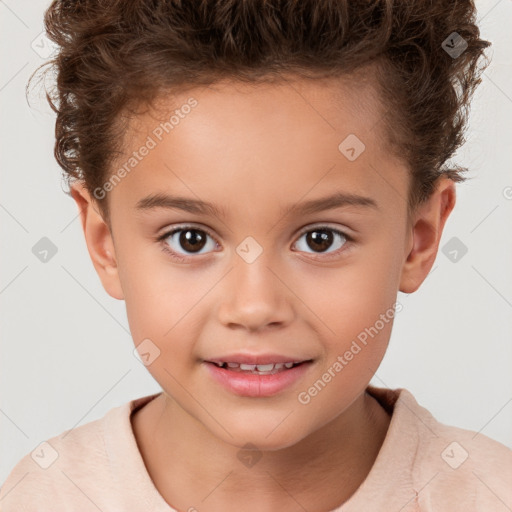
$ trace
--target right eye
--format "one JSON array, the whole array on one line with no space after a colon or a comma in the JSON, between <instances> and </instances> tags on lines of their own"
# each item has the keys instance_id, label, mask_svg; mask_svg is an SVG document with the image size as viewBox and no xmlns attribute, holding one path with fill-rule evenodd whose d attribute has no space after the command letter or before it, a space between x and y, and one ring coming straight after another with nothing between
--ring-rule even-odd
<instances>
[{"instance_id":1,"label":"right eye","mask_svg":"<svg viewBox=\"0 0 512 512\"><path fill-rule=\"evenodd\" d=\"M208 246L208 238L211 238L210 248L214 249L218 244L211 234L203 229L188 225L183 225L166 232L157 239L163 243L162 248L172 257L180 261L190 259L190 255L195 254L201 254L200 251L206 246Z\"/></svg>"}]
</instances>

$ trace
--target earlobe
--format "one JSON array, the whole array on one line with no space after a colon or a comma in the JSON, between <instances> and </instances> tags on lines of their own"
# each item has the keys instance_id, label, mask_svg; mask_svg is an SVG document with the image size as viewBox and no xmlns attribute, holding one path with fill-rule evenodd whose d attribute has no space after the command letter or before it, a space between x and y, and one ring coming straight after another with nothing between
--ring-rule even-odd
<instances>
[{"instance_id":1,"label":"earlobe","mask_svg":"<svg viewBox=\"0 0 512 512\"><path fill-rule=\"evenodd\" d=\"M75 182L71 187L71 195L77 204L80 214L81 222L89 254L96 271L107 293L116 299L123 300L124 296L120 282L118 268L112 235L109 227L103 218L99 210L97 202L91 197L88 191L81 182Z\"/></svg>"},{"instance_id":2,"label":"earlobe","mask_svg":"<svg viewBox=\"0 0 512 512\"><path fill-rule=\"evenodd\" d=\"M456 195L454 182L447 178L440 178L435 190L429 198L416 209L412 223L412 247L408 248L408 252L402 270L399 290L405 293L411 293L417 290L429 273L436 258L439 244L446 221L454 207Z\"/></svg>"}]
</instances>

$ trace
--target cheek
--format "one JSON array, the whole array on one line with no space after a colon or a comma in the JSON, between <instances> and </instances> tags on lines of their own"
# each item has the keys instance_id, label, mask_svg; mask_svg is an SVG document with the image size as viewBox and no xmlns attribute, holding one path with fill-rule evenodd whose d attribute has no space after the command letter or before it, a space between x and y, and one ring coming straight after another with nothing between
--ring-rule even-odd
<instances>
[{"instance_id":1,"label":"cheek","mask_svg":"<svg viewBox=\"0 0 512 512\"><path fill-rule=\"evenodd\" d=\"M321 320L324 343L324 359L317 378L322 378L323 373L330 371L330 375L324 377L334 384L328 385L338 400L352 391L360 389L371 379L385 354L391 333L394 318L397 313L394 308L396 302L400 268L396 247L388 243L372 250L359 251L354 258L338 269L332 269L329 274L318 271L316 293L309 293L309 304ZM334 372L337 378L331 378Z\"/></svg>"},{"instance_id":2,"label":"cheek","mask_svg":"<svg viewBox=\"0 0 512 512\"><path fill-rule=\"evenodd\" d=\"M295 281L303 283L302 290L297 292L318 316L326 328L325 332L327 336L345 340L356 336L361 330L374 324L381 314L385 314L396 301L400 272L396 250L385 247L379 250L362 250L356 253L339 268L323 269L318 269L306 279Z\"/></svg>"},{"instance_id":3,"label":"cheek","mask_svg":"<svg viewBox=\"0 0 512 512\"><path fill-rule=\"evenodd\" d=\"M200 285L198 279L190 279L191 273L183 277L183 273L160 271L156 265L139 271L133 267L131 273L129 292L125 294L126 309L131 331L135 340L148 337L166 344L182 330L194 314L194 310L207 290L206 285Z\"/></svg>"},{"instance_id":4,"label":"cheek","mask_svg":"<svg viewBox=\"0 0 512 512\"><path fill-rule=\"evenodd\" d=\"M174 327L186 314L190 307L195 295L199 294L201 290L197 282L193 283L192 273L187 274L166 262L165 255L159 248L157 244L147 241L136 243L125 242L121 238L119 245L121 256L118 260L119 275L124 294L128 319L130 327L135 344L146 338L162 341L170 336Z\"/></svg>"},{"instance_id":5,"label":"cheek","mask_svg":"<svg viewBox=\"0 0 512 512\"><path fill-rule=\"evenodd\" d=\"M146 359L146 369L160 385L174 396L179 397L186 402L186 395L181 396L180 386L175 382L185 382L190 372L194 370L194 344L200 333L198 324L191 323L194 314L197 315L201 307L200 300L205 293L201 287L189 288L189 280L178 276L177 272L159 268L153 265L144 270L131 268L130 291L125 297L127 316L134 343L138 348L139 354L144 362L144 353L149 353L150 360Z\"/></svg>"},{"instance_id":6,"label":"cheek","mask_svg":"<svg viewBox=\"0 0 512 512\"><path fill-rule=\"evenodd\" d=\"M128 322L135 346L144 343L159 356L146 368L159 383L173 382L166 370L181 380L180 376L187 375L194 369L195 360L196 340L200 339L204 320L212 309L208 307L209 292L216 284L218 277L211 269L187 266L180 267L166 261L166 255L157 250L148 251L132 251L129 257L124 259L120 272L122 276Z\"/></svg>"},{"instance_id":7,"label":"cheek","mask_svg":"<svg viewBox=\"0 0 512 512\"><path fill-rule=\"evenodd\" d=\"M352 400L364 390L376 372L386 352L395 316L400 309L395 310L396 290L393 284L396 279L383 272L378 272L377 267L373 267L373 272L368 271L363 273L339 272L337 279L331 279L321 305L317 310L323 324L328 327L323 338L324 354L317 371L306 385L299 396L299 403L322 423L328 421L351 404Z\"/></svg>"}]
</instances>

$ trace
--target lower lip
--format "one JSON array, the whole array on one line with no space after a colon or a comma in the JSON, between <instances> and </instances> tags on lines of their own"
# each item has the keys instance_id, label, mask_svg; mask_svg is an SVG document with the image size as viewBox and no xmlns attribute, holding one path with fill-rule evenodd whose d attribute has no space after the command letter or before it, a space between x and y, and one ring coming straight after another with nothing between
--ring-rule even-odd
<instances>
[{"instance_id":1,"label":"lower lip","mask_svg":"<svg viewBox=\"0 0 512 512\"><path fill-rule=\"evenodd\" d=\"M305 362L299 365L271 375L260 375L233 371L222 368L213 363L205 362L206 365L213 378L234 394L241 396L252 397L266 397L275 395L289 387L299 380L308 370L312 362Z\"/></svg>"}]
</instances>

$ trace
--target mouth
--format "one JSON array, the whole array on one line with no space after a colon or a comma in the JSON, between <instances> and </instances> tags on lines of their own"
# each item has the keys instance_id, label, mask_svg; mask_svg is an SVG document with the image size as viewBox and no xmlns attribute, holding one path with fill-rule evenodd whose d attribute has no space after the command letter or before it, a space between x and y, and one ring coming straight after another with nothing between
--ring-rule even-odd
<instances>
[{"instance_id":1,"label":"mouth","mask_svg":"<svg viewBox=\"0 0 512 512\"><path fill-rule=\"evenodd\" d=\"M235 362L219 361L205 361L208 363L229 371L243 374L262 375L272 375L283 372L304 364L311 362L313 360L307 360L303 361L292 361L261 364L252 364Z\"/></svg>"},{"instance_id":2,"label":"mouth","mask_svg":"<svg viewBox=\"0 0 512 512\"><path fill-rule=\"evenodd\" d=\"M204 367L208 370L207 375L231 393L244 397L259 398L270 397L292 389L297 386L298 382L306 378L314 364L314 359L306 358L291 354L257 353L238 352L229 354L220 355L214 358L203 359Z\"/></svg>"}]
</instances>

